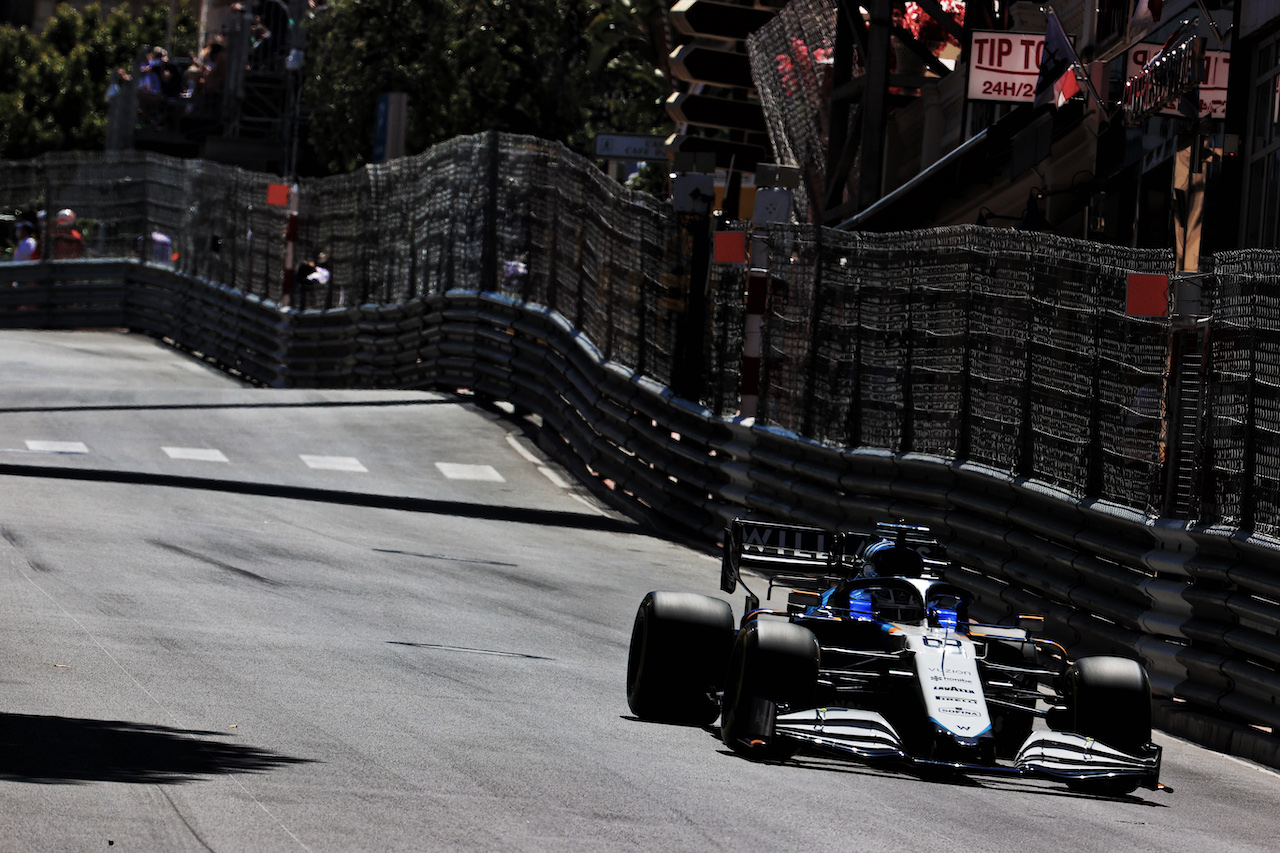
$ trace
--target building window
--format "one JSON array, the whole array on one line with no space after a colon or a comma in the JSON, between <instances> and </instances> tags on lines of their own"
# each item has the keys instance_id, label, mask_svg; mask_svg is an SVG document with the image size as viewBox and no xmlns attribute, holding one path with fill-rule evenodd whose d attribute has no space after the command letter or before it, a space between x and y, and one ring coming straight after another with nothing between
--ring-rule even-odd
<instances>
[{"instance_id":1,"label":"building window","mask_svg":"<svg viewBox=\"0 0 1280 853\"><path fill-rule=\"evenodd\" d=\"M1100 0L1097 4L1097 20L1095 38L1096 43L1101 46L1118 41L1125 36L1127 25L1131 16L1132 8L1129 0Z\"/></svg>"}]
</instances>

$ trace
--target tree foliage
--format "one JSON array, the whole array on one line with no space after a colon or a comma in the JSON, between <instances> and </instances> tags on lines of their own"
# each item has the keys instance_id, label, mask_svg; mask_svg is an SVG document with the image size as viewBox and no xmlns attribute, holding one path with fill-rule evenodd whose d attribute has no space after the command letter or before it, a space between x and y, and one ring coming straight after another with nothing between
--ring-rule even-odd
<instances>
[{"instance_id":1,"label":"tree foliage","mask_svg":"<svg viewBox=\"0 0 1280 853\"><path fill-rule=\"evenodd\" d=\"M666 48L660 41L668 0L333 0L308 22L302 100L308 116L309 172L344 172L371 159L377 98L386 92L406 92L410 100L405 142L411 153L459 135L494 129L563 141L585 153L600 132L666 133L671 123L661 104L670 88L657 71ZM81 10L61 5L42 34L0 25L0 159L25 159L48 151L102 148L106 126L106 93L113 70L132 65L141 47L164 42L169 0L151 0L137 17L121 5L106 13L96 4ZM178 58L194 50L196 0L179 0L172 53Z\"/></svg>"},{"instance_id":2,"label":"tree foliage","mask_svg":"<svg viewBox=\"0 0 1280 853\"><path fill-rule=\"evenodd\" d=\"M111 73L117 68L131 66L138 50L146 45L164 43L169 11L167 0L152 0L138 17L121 6L105 14L97 3L80 10L61 4L41 34L36 35L23 28L0 26L0 159L25 159L50 151L102 148L105 135L107 104L105 97ZM175 55L194 48L196 24L190 12L190 0L182 0L175 22Z\"/></svg>"},{"instance_id":3,"label":"tree foliage","mask_svg":"<svg viewBox=\"0 0 1280 853\"><path fill-rule=\"evenodd\" d=\"M371 158L376 101L382 93L401 91L410 96L405 142L411 153L455 136L493 129L559 140L585 152L596 132L662 132L671 124L661 104L669 88L655 70L652 48L646 48L649 21L639 21L646 14L660 21L666 9L660 0L416 0L332 0L327 12L313 21L308 36L304 100L311 110L309 142L321 170L348 171Z\"/></svg>"}]
</instances>

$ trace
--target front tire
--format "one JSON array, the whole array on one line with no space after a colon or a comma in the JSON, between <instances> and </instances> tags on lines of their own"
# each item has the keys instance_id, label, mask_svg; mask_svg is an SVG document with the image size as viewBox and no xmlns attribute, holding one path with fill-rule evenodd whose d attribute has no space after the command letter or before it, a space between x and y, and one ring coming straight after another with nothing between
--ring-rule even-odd
<instances>
[{"instance_id":1,"label":"front tire","mask_svg":"<svg viewBox=\"0 0 1280 853\"><path fill-rule=\"evenodd\" d=\"M1095 656L1078 659L1067 671L1064 692L1072 720L1071 728L1075 733L1090 737L1116 749L1131 754L1140 754L1151 740L1152 709L1149 679L1143 667L1135 661L1114 656ZM1139 786L1138 778L1126 776L1093 780L1080 780L1069 784L1073 790L1110 795L1129 794Z\"/></svg>"},{"instance_id":2,"label":"front tire","mask_svg":"<svg viewBox=\"0 0 1280 853\"><path fill-rule=\"evenodd\" d=\"M799 746L793 742L774 738L773 716L778 706L788 711L815 707L819 666L819 644L813 633L805 627L788 622L755 619L751 621L739 631L734 643L725 680L721 734L725 744L738 753L755 759L781 760L792 756Z\"/></svg>"},{"instance_id":3,"label":"front tire","mask_svg":"<svg viewBox=\"0 0 1280 853\"><path fill-rule=\"evenodd\" d=\"M637 611L630 644L627 675L627 698L630 709L639 719L693 725L710 725L719 714L719 706L713 695L720 687L734 636L734 621L731 606L722 600L690 593L655 591L646 595Z\"/></svg>"}]
</instances>

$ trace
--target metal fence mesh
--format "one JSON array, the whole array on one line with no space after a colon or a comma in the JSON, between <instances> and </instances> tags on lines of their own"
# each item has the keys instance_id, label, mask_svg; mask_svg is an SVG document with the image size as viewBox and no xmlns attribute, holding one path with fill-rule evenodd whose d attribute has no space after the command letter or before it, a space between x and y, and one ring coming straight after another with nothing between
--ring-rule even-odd
<instances>
[{"instance_id":1,"label":"metal fence mesh","mask_svg":"<svg viewBox=\"0 0 1280 853\"><path fill-rule=\"evenodd\" d=\"M891 234L854 234L793 225L769 227L771 298L764 331L759 420L832 445L878 447L973 461L1153 513L1161 509L1171 328L1167 320L1125 316L1126 274L1172 269L1172 252L1107 246L1047 235L971 226ZM696 234L664 202L629 191L559 144L523 137L483 134L452 140L420 155L337 177L301 182L296 258L324 256L333 277L325 288L294 283L292 308L352 310L363 303L396 303L453 289L488 290L556 310L609 358L668 385L687 365L675 363ZM275 303L284 301L287 208L265 204L271 177L226 166L129 151L122 154L60 154L0 166L0 212L75 209L91 257L128 257L152 230L170 234L181 270ZM1204 298L1212 313L1200 447L1195 460L1200 520L1276 534L1280 523L1280 253L1242 250L1217 256ZM738 415L747 272L743 267L714 266L708 282L701 401L719 416Z\"/></svg>"},{"instance_id":2,"label":"metal fence mesh","mask_svg":"<svg viewBox=\"0 0 1280 853\"><path fill-rule=\"evenodd\" d=\"M1206 497L1212 502L1217 520L1230 527L1244 526L1273 536L1280 532L1280 252L1247 249L1215 256L1208 401L1204 411Z\"/></svg>"},{"instance_id":3,"label":"metal fence mesh","mask_svg":"<svg viewBox=\"0 0 1280 853\"><path fill-rule=\"evenodd\" d=\"M827 148L829 134L827 106L830 102L837 12L837 0L791 0L770 22L753 33L747 41L753 81L764 109L770 140L779 162L800 167L804 178L796 199L797 210L807 210L812 198L820 203L824 194Z\"/></svg>"},{"instance_id":4,"label":"metal fence mesh","mask_svg":"<svg viewBox=\"0 0 1280 853\"><path fill-rule=\"evenodd\" d=\"M610 358L669 381L675 332L674 311L661 307L664 274L679 263L679 228L662 203L622 187L561 144L491 133L454 139L416 157L404 158L342 176L300 181L297 194L298 214L295 260L324 256L331 281L321 288L298 280L288 302L297 309L328 309L404 301L420 295L458 288L498 291L560 311ZM0 207L25 213L69 207L77 212L90 257L129 257L142 236L159 230L172 238L179 269L269 300L284 303L287 207L266 204L270 176L206 162L129 151L125 155L61 154L21 163L0 163Z\"/></svg>"},{"instance_id":5,"label":"metal fence mesh","mask_svg":"<svg viewBox=\"0 0 1280 853\"><path fill-rule=\"evenodd\" d=\"M1164 381L1168 323L1124 316L1126 273L1169 268L1169 252L1119 249L1046 235L964 226L955 228L887 234L856 234L791 227L771 230L774 287L768 324L761 410L768 421L820 440L969 459L1030 476L1083 495L1106 495L1134 507L1153 509L1157 500L1161 454L1159 434L1134 426L1140 415L1161 415L1139 408L1145 386Z\"/></svg>"}]
</instances>

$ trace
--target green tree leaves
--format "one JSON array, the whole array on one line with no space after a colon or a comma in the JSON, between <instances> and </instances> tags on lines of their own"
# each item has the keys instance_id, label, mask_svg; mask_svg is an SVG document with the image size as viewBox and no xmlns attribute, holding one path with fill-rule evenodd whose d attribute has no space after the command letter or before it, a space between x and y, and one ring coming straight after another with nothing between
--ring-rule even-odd
<instances>
[{"instance_id":1,"label":"green tree leaves","mask_svg":"<svg viewBox=\"0 0 1280 853\"><path fill-rule=\"evenodd\" d=\"M374 112L379 94L401 90L410 96L406 144L411 153L456 136L493 129L559 140L585 152L596 132L661 132L671 124L660 104L669 89L655 70L641 10L662 22L663 1L572 0L332 0L327 13L312 22L308 37L304 102L312 109L310 144L322 169L345 172L367 162L372 152ZM621 39L607 23L612 17L628 31Z\"/></svg>"},{"instance_id":2,"label":"green tree leaves","mask_svg":"<svg viewBox=\"0 0 1280 853\"><path fill-rule=\"evenodd\" d=\"M598 133L666 133L672 125L661 104L670 89L657 70L666 49L661 37L667 0L333 0L308 21L301 98L308 118L309 172L345 172L367 162L372 154L375 110L380 94L401 91L409 95L406 147L412 154L456 136L494 129L561 141L585 153ZM0 159L27 159L48 151L101 148L105 137L107 105L105 95L115 68L131 68L140 48L165 41L169 0L152 0L137 17L120 7L106 13L97 4L80 11L62 5L41 35L0 26ZM194 51L196 0L179 0L172 52L176 59Z\"/></svg>"},{"instance_id":3,"label":"green tree leaves","mask_svg":"<svg viewBox=\"0 0 1280 853\"><path fill-rule=\"evenodd\" d=\"M140 17L133 17L122 6L105 15L96 3L81 11L61 4L41 35L36 36L24 29L0 26L0 159L25 159L50 151L102 148L105 133L107 104L105 96L112 70L131 66L140 47L164 42L168 18L168 1L149 3ZM195 22L189 11L190 0L183 0L175 25L175 55L194 48Z\"/></svg>"}]
</instances>

